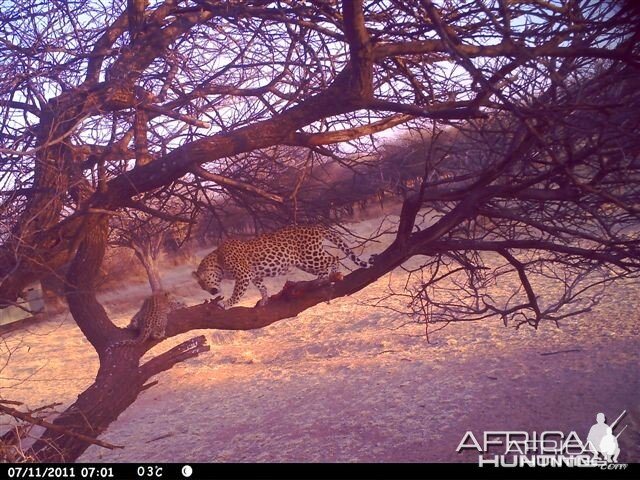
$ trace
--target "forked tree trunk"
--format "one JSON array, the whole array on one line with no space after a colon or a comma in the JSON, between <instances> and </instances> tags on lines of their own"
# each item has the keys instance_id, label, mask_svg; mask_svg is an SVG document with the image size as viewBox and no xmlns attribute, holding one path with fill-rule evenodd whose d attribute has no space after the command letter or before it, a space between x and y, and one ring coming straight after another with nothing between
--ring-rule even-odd
<instances>
[{"instance_id":1,"label":"forked tree trunk","mask_svg":"<svg viewBox=\"0 0 640 480\"><path fill-rule=\"evenodd\" d=\"M87 222L85 236L69 269L66 280L65 292L70 311L78 325L100 355L101 365L94 384L80 395L75 403L53 421L55 425L96 438L124 409L134 401L140 391L140 381L137 377L138 358L131 354L118 357L117 361L105 362L108 333L114 334L116 329L109 320L103 308L96 300L94 283L104 255L107 230L106 218L98 218L94 216ZM52 430L47 430L28 452L34 461L55 461L66 462L75 460L90 444Z\"/></svg>"},{"instance_id":2,"label":"forked tree trunk","mask_svg":"<svg viewBox=\"0 0 640 480\"><path fill-rule=\"evenodd\" d=\"M183 343L139 366L140 357L154 344L130 345L108 349L109 345L132 334L115 327L109 319L104 309L96 299L94 282L99 270L105 250L107 235L107 219L103 216L93 215L85 226L86 235L69 269L65 291L71 314L85 336L97 351L100 361L100 367L94 383L80 395L77 400L53 421L54 425L95 439L134 402L141 391L148 387L144 384L153 376L172 367L176 363L208 350L204 337L198 337ZM91 445L86 440L48 428L26 453L35 462L73 462Z\"/></svg>"}]
</instances>

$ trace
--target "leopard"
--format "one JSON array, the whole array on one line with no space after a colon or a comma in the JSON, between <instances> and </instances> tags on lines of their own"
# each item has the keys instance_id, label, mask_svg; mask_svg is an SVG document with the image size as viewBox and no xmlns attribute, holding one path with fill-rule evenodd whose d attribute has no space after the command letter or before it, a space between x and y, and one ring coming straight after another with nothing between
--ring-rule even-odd
<instances>
[{"instance_id":1,"label":"leopard","mask_svg":"<svg viewBox=\"0 0 640 480\"><path fill-rule=\"evenodd\" d=\"M219 292L220 282L226 278L235 279L232 296L225 300L220 295L216 299L219 306L225 309L232 307L242 298L251 282L259 291L262 297L257 306L265 306L268 302L269 297L267 289L263 282L264 277L273 277L287 274L292 267L296 267L321 279L338 273L340 261L339 257L332 255L323 248L323 241L327 240L339 248L353 263L362 268L369 268L373 263L374 255L366 262L358 257L338 234L321 224L298 224L289 226L249 239L229 239L221 243L218 248L203 258L196 271L192 272L200 287L215 297Z\"/></svg>"},{"instance_id":2,"label":"leopard","mask_svg":"<svg viewBox=\"0 0 640 480\"><path fill-rule=\"evenodd\" d=\"M110 346L111 349L128 345L128 346L140 344L150 339L154 339L159 340L164 338L169 313L177 309L186 308L186 303L176 299L168 291L160 290L155 292L144 300L140 309L132 318L126 329L139 332L135 338L122 340L115 343Z\"/></svg>"}]
</instances>

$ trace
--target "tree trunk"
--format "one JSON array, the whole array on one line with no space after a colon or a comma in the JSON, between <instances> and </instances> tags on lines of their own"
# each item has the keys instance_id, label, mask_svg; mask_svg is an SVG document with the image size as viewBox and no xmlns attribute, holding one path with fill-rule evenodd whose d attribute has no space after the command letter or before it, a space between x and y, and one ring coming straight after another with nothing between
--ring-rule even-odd
<instances>
[{"instance_id":1,"label":"tree trunk","mask_svg":"<svg viewBox=\"0 0 640 480\"><path fill-rule=\"evenodd\" d=\"M95 382L79 396L75 402L54 420L54 424L77 433L81 433L96 439L129 406L133 403L142 389L141 377L138 373L138 358L121 356L111 365L100 369ZM89 447L90 443L54 430L48 429L31 448L28 454L35 462L73 462Z\"/></svg>"},{"instance_id":2,"label":"tree trunk","mask_svg":"<svg viewBox=\"0 0 640 480\"><path fill-rule=\"evenodd\" d=\"M139 353L130 350L118 356L116 363L109 356L108 347L118 330L110 321L104 309L98 302L95 296L95 281L104 255L109 221L105 215L91 215L84 224L83 239L69 268L66 279L65 293L71 314L86 337L97 350L101 364L95 383L79 396L77 401L53 421L55 425L96 438L129 405L134 401L141 389L138 369ZM35 461L66 462L75 460L89 445L86 441L48 429L30 449L29 454Z\"/></svg>"},{"instance_id":3,"label":"tree trunk","mask_svg":"<svg viewBox=\"0 0 640 480\"><path fill-rule=\"evenodd\" d=\"M198 355L209 350L204 336L200 336L188 340L138 367L139 359L152 344L114 348L112 353L101 357L101 366L95 381L90 387L81 394L75 402L53 421L54 425L61 427L74 433L95 439L133 403L142 391L153 386L156 382L146 383L151 377L171 368L175 364ZM91 443L75 435L68 435L57 430L47 429L26 453L27 457L36 462L72 462L78 459Z\"/></svg>"},{"instance_id":4,"label":"tree trunk","mask_svg":"<svg viewBox=\"0 0 640 480\"><path fill-rule=\"evenodd\" d=\"M53 421L54 425L95 439L135 401L140 392L149 387L145 383L153 376L172 367L177 363L209 349L203 336L185 342L139 366L140 357L155 343L127 345L109 348L113 343L131 333L114 326L95 296L95 282L104 254L107 237L107 215L92 215L84 226L84 238L67 273L65 292L71 314L85 336L97 351L100 361L100 367L94 383L80 395L75 402ZM35 462L73 462L91 445L86 440L48 428L26 453Z\"/></svg>"},{"instance_id":5,"label":"tree trunk","mask_svg":"<svg viewBox=\"0 0 640 480\"><path fill-rule=\"evenodd\" d=\"M147 274L148 281L152 292L156 292L162 290L162 283L157 264L157 259L148 251L138 248L134 249L137 258L140 260Z\"/></svg>"}]
</instances>

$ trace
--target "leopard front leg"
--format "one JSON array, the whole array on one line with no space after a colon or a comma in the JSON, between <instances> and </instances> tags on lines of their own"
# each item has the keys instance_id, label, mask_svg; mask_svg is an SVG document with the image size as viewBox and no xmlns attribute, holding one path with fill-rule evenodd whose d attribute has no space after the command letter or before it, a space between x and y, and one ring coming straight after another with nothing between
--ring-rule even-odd
<instances>
[{"instance_id":1,"label":"leopard front leg","mask_svg":"<svg viewBox=\"0 0 640 480\"><path fill-rule=\"evenodd\" d=\"M234 286L233 292L230 298L223 302L222 301L222 305L226 310L237 303L246 291L249 285L250 280L249 275L244 275L237 277Z\"/></svg>"}]
</instances>

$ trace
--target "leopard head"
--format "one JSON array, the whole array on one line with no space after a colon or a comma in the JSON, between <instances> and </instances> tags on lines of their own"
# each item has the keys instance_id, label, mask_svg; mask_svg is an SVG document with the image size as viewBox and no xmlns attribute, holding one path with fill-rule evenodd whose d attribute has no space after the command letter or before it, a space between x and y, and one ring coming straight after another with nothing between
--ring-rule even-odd
<instances>
[{"instance_id":1,"label":"leopard head","mask_svg":"<svg viewBox=\"0 0 640 480\"><path fill-rule=\"evenodd\" d=\"M197 271L193 271L192 274L197 281L200 287L204 290L215 296L219 293L219 286L222 280L224 272L218 258L217 252L216 250L203 259L198 268Z\"/></svg>"}]
</instances>

